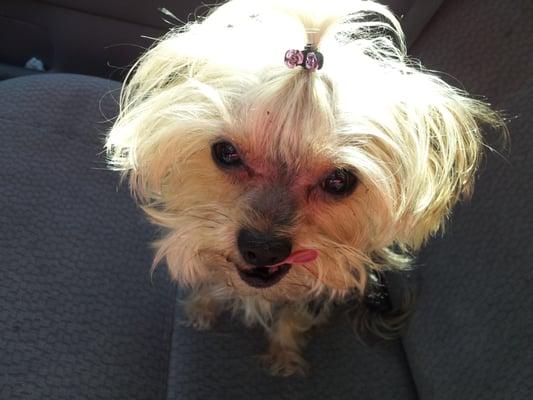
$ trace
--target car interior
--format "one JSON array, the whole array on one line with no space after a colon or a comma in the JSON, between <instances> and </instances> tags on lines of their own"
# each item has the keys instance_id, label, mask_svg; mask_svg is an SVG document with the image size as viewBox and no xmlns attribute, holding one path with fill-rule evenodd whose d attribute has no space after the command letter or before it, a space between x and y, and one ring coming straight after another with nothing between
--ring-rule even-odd
<instances>
[{"instance_id":1,"label":"car interior","mask_svg":"<svg viewBox=\"0 0 533 400\"><path fill-rule=\"evenodd\" d=\"M117 174L107 168L103 142L117 112L121 85L136 59L169 29L206 14L210 6L195 0L0 0L0 288L0 399L275 399L533 399L533 205L533 3L529 0L381 0L401 19L410 55L449 82L490 103L505 116L510 133L510 146L505 147L491 129L484 132L488 146L473 198L456 208L444 234L435 236L418 256L411 271L391 275L387 287L396 306L407 291L415 293L416 300L401 336L393 340L359 340L343 312L314 334L306 353L313 366L310 377L281 378L268 375L252 355L262 352L265 342L262 331L249 329L227 315L211 331L199 332L185 325L180 303L182 290L171 282L164 267L150 273L156 229L147 222Z\"/></svg>"}]
</instances>

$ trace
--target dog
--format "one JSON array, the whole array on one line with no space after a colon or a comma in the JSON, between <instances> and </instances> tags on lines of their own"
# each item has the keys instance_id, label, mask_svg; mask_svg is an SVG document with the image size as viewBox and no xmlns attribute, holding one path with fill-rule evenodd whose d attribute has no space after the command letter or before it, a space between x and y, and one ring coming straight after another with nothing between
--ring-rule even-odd
<instances>
[{"instance_id":1,"label":"dog","mask_svg":"<svg viewBox=\"0 0 533 400\"><path fill-rule=\"evenodd\" d=\"M333 305L359 299L372 287L374 273L408 268L413 254L433 235L441 230L455 203L470 196L483 149L481 126L502 127L502 118L485 103L450 85L408 57L400 23L387 7L371 1L343 0L231 0L211 10L208 16L171 31L146 52L133 68L122 91L120 113L105 142L110 165L128 178L132 193L150 220L164 231L155 246L154 266L166 261L172 280L191 290L183 305L192 327L210 329L218 315L226 309L241 317L247 326L260 325L266 330L270 346L262 359L276 375L307 374L309 366L301 354L310 329L326 321Z\"/></svg>"}]
</instances>

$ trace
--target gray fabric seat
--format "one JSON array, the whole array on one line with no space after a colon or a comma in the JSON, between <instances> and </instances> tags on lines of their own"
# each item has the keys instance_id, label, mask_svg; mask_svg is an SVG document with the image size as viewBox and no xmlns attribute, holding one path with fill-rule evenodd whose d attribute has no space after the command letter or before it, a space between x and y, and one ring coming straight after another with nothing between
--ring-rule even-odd
<instances>
[{"instance_id":1,"label":"gray fabric seat","mask_svg":"<svg viewBox=\"0 0 533 400\"><path fill-rule=\"evenodd\" d=\"M199 399L240 398L321 398L330 396L348 400L354 393L366 391L370 398L395 399L415 398L412 382L400 342L386 343L370 348L357 342L346 321L341 318L316 336L308 351L318 380L272 378L266 375L254 357L266 348L262 332L248 330L237 322L224 319L212 332L200 333L183 325L175 291L166 279L166 271L161 267L151 285L149 270L152 253L148 243L156 236L138 212L125 187L119 190L117 174L106 171L102 151L103 136L110 123L105 120L116 113L117 84L104 80L76 75L57 74L13 79L0 83L1 152L1 204L2 278L0 310L0 341L7 344L4 357L0 358L0 383L6 398L117 398L140 399L173 398Z\"/></svg>"},{"instance_id":2,"label":"gray fabric seat","mask_svg":"<svg viewBox=\"0 0 533 400\"><path fill-rule=\"evenodd\" d=\"M126 190L117 191L118 181L116 174L106 171L101 149L106 126L104 115L112 116L116 108L111 93L116 93L118 85L102 79L73 75L44 75L0 81L0 395L1 399L165 398L174 306L174 290L163 273L157 273L152 285L147 267L151 261L148 244L153 231L139 215Z\"/></svg>"},{"instance_id":3,"label":"gray fabric seat","mask_svg":"<svg viewBox=\"0 0 533 400\"><path fill-rule=\"evenodd\" d=\"M508 116L512 150L501 155L490 152L481 169L473 200L457 208L444 238L434 239L419 257L417 272L419 298L403 342L419 395L423 399L522 399L533 397L533 216L533 137L532 133L533 119L533 8L530 1L504 2L477 0L468 1L452 0L444 3L427 30L411 50L427 67L448 72L444 77L454 84L459 80L469 92L485 94L491 103ZM487 131L490 145L498 146L497 136Z\"/></svg>"},{"instance_id":4,"label":"gray fabric seat","mask_svg":"<svg viewBox=\"0 0 533 400\"><path fill-rule=\"evenodd\" d=\"M342 314L314 335L306 353L314 368L311 378L275 378L265 375L252 356L263 351L265 343L261 332L245 329L240 323L224 317L212 332L197 332L180 324L183 317L177 304L179 295L162 267L150 278L151 251L149 244L155 235L114 173L106 171L102 151L103 137L116 110L117 83L78 75L46 75L0 81L0 398L4 399L354 399L527 399L533 394L532 243L533 137L531 132L533 92L531 48L533 9L526 0L513 3L477 0L466 2L450 0L440 9L433 22L411 50L429 67L446 71L460 80L470 92L488 94L489 100L515 118L510 125L513 145L508 162L495 155L488 156L473 201L458 208L445 239L435 239L416 262L421 267L410 275L419 295L409 326L401 340L364 345L356 340Z\"/></svg>"}]
</instances>

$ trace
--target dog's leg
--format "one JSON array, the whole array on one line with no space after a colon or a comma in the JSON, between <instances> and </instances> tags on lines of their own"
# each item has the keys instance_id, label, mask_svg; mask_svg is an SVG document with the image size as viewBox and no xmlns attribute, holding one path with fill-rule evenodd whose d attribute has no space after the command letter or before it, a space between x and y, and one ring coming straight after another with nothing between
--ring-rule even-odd
<instances>
[{"instance_id":1,"label":"dog's leg","mask_svg":"<svg viewBox=\"0 0 533 400\"><path fill-rule=\"evenodd\" d=\"M214 324L218 315L221 311L222 307L218 300L213 296L211 288L207 286L201 286L201 287L193 289L187 298L181 302L187 317L187 325L199 330L209 330Z\"/></svg>"},{"instance_id":2,"label":"dog's leg","mask_svg":"<svg viewBox=\"0 0 533 400\"><path fill-rule=\"evenodd\" d=\"M311 328L323 322L327 319L327 310L312 310L306 305L290 305L282 308L277 317L270 333L270 340L268 353L261 358L273 375L288 376L295 374L305 376L309 373L309 365L301 354L303 348L307 342L308 338L308 333Z\"/></svg>"}]
</instances>

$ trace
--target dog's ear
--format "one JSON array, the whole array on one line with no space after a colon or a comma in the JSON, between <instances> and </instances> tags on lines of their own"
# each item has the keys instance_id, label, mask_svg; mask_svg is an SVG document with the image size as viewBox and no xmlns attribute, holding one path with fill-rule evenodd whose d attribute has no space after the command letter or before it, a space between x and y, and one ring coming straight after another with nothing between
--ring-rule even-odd
<instances>
[{"instance_id":1,"label":"dog's ear","mask_svg":"<svg viewBox=\"0 0 533 400\"><path fill-rule=\"evenodd\" d=\"M506 135L505 126L499 114L495 112L484 102L474 99L463 92L448 85L435 76L423 73L413 75L414 82L408 101L400 105L396 116L403 140L404 154L400 155L405 181L399 182L402 201L401 207L404 212L400 219L400 242L415 250L419 248L429 236L442 229L455 203L472 195L473 185L484 149L488 147L483 142L482 131L486 128L497 128Z\"/></svg>"},{"instance_id":2,"label":"dog's ear","mask_svg":"<svg viewBox=\"0 0 533 400\"><path fill-rule=\"evenodd\" d=\"M229 117L224 101L214 88L205 82L210 81L203 74L214 74L212 69L202 67L205 60L197 59L191 46L194 39L188 31L171 33L143 55L130 72L122 91L120 101L120 113L106 140L106 147L111 168L121 171L124 178L129 178L131 190L140 203L159 202L167 177L192 155L202 150L201 146L207 146L206 137L212 132L218 132Z\"/></svg>"},{"instance_id":3,"label":"dog's ear","mask_svg":"<svg viewBox=\"0 0 533 400\"><path fill-rule=\"evenodd\" d=\"M171 45L173 40L162 40L143 55L129 72L121 92L119 115L107 137L106 144L109 165L116 170L121 171L123 178L129 178L132 192L141 203L155 199L161 185L161 181L168 170L170 161L160 157L164 150L163 146L171 145L168 135L168 130L163 125L170 93L167 89L172 86L178 86L183 81L186 70L185 60L174 54Z\"/></svg>"}]
</instances>

